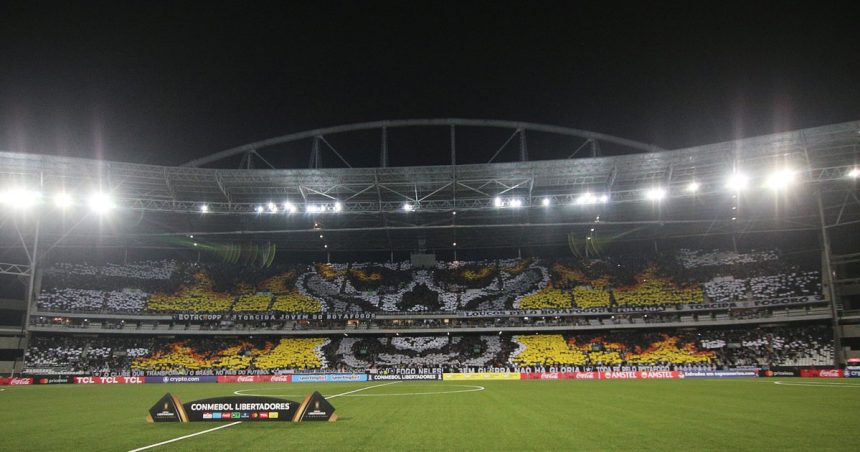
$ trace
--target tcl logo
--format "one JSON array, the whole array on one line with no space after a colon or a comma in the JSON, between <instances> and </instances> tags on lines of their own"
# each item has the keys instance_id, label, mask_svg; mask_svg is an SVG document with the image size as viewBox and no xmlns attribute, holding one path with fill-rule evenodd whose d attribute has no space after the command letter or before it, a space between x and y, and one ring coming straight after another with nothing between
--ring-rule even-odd
<instances>
[{"instance_id":1,"label":"tcl logo","mask_svg":"<svg viewBox=\"0 0 860 452\"><path fill-rule=\"evenodd\" d=\"M144 377L125 377L121 376L101 377L94 377L90 376L88 377L75 377L75 383L78 384L141 384L145 382Z\"/></svg>"}]
</instances>

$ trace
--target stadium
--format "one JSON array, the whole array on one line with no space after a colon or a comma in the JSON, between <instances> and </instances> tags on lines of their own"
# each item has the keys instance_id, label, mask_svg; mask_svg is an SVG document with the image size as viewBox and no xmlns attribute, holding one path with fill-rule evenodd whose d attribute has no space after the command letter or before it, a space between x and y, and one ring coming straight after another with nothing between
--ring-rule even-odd
<instances>
[{"instance_id":1,"label":"stadium","mask_svg":"<svg viewBox=\"0 0 860 452\"><path fill-rule=\"evenodd\" d=\"M860 121L672 150L596 132L525 122L450 118L378 121L298 132L233 148L174 167L10 152L0 153L0 290L0 399L6 412L4 442L7 450L298 449L538 450L595 449L849 449L860 402L860 370L860 198ZM315 392L336 408L337 422L287 424L258 417L275 411L236 410L221 417L222 404L202 402L215 397L302 399ZM148 410L166 393L205 410L199 422L147 423ZM420 167L391 165L401 153L419 154ZM308 156L302 168L280 165L285 154ZM486 153L485 163L461 163L462 154Z\"/></svg>"}]
</instances>

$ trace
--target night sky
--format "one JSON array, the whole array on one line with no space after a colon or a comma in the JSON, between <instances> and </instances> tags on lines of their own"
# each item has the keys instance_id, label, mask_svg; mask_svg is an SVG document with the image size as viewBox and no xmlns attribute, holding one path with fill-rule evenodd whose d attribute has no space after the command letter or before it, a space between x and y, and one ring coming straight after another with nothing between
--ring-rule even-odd
<instances>
[{"instance_id":1,"label":"night sky","mask_svg":"<svg viewBox=\"0 0 860 452\"><path fill-rule=\"evenodd\" d=\"M32 1L0 2L0 150L40 153L174 165L240 144L312 128L383 119L446 117L485 118L538 122L592 130L655 144L669 149L860 119L860 39L857 10L851 11L848 3L806 2L707 2L630 6L629 2L592 4L521 2L449 3L281 2L269 5L255 2L187 2L131 1L69 4Z\"/></svg>"}]
</instances>

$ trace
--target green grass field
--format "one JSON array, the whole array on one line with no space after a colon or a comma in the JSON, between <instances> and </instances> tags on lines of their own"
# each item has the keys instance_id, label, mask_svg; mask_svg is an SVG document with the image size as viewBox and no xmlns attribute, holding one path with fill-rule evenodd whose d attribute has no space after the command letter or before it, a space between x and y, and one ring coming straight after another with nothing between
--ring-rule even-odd
<instances>
[{"instance_id":1,"label":"green grass field","mask_svg":"<svg viewBox=\"0 0 860 452\"><path fill-rule=\"evenodd\" d=\"M150 449L215 451L240 450L597 450L726 450L731 449L856 450L854 435L860 423L860 381L783 379L780 386L771 379L735 379L723 380L407 382L398 383L290 384L63 385L52 386L6 387L0 393L3 420L0 424L0 451L91 450L126 451L216 427L220 423L149 424L144 421L148 408L168 391L185 401L232 394L236 390L255 395L277 395L296 400L316 389L328 397L368 386L372 388L331 399L340 419L335 423L244 423Z\"/></svg>"}]
</instances>

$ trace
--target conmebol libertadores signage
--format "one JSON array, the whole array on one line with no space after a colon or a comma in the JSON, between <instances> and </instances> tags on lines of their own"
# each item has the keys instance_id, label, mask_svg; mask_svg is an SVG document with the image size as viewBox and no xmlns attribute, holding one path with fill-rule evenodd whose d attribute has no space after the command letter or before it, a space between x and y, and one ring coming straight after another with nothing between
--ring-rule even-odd
<instances>
[{"instance_id":1,"label":"conmebol libertadores signage","mask_svg":"<svg viewBox=\"0 0 860 452\"><path fill-rule=\"evenodd\" d=\"M254 396L237 396L210 398L183 403L174 395L166 394L148 411L147 422L194 422L203 421L207 422L230 421L271 422L334 421L338 418L334 413L335 409L318 391L306 397L301 403L276 397Z\"/></svg>"}]
</instances>

